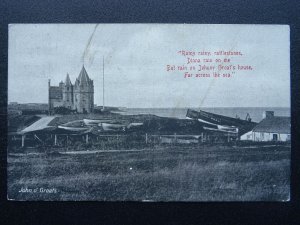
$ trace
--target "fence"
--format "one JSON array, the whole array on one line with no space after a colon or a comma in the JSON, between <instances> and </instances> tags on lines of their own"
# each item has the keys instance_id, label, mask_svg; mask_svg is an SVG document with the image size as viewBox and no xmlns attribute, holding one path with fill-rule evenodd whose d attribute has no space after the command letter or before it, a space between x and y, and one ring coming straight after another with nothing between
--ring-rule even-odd
<instances>
[{"instance_id":1,"label":"fence","mask_svg":"<svg viewBox=\"0 0 300 225\"><path fill-rule=\"evenodd\" d=\"M13 135L9 140L9 146L16 144L22 147L29 146L34 146L38 145L47 146L60 146L65 147L77 145L82 148L83 144L99 146L103 148L111 146L116 148L123 147L137 147L146 145L157 144L190 144L213 143L222 143L234 141L238 140L238 135L233 133L225 133L222 135L208 133L194 134L185 135L179 134L147 134L104 134L100 135L86 134L28 134L20 136Z\"/></svg>"}]
</instances>

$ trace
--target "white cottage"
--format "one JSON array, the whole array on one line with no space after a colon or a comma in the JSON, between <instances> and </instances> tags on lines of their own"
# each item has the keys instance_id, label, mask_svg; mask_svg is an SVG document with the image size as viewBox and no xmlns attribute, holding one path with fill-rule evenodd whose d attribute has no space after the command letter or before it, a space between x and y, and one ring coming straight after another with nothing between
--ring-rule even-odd
<instances>
[{"instance_id":1,"label":"white cottage","mask_svg":"<svg viewBox=\"0 0 300 225\"><path fill-rule=\"evenodd\" d=\"M288 117L274 116L274 112L268 110L265 114L265 118L258 124L254 127L252 131L248 132L241 136L240 140L262 141L290 141L291 125L290 117Z\"/></svg>"}]
</instances>

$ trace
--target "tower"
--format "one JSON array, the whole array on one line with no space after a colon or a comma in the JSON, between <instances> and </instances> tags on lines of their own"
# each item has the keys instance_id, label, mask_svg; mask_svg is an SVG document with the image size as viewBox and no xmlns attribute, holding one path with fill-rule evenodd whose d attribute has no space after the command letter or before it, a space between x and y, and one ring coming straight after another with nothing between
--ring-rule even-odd
<instances>
[{"instance_id":1,"label":"tower","mask_svg":"<svg viewBox=\"0 0 300 225\"><path fill-rule=\"evenodd\" d=\"M73 90L73 94L74 108L79 113L89 113L93 112L94 104L94 87L93 82L89 77L84 66L83 66L79 75L75 82Z\"/></svg>"},{"instance_id":2,"label":"tower","mask_svg":"<svg viewBox=\"0 0 300 225\"><path fill-rule=\"evenodd\" d=\"M64 85L63 86L62 90L63 94L63 98L64 106L65 107L70 109L73 108L73 86L69 77L69 74L67 74Z\"/></svg>"}]
</instances>

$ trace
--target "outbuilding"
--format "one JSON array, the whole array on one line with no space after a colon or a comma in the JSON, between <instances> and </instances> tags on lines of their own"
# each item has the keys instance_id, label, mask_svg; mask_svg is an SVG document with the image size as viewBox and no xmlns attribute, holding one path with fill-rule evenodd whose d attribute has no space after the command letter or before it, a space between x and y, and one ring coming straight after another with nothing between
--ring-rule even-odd
<instances>
[{"instance_id":1,"label":"outbuilding","mask_svg":"<svg viewBox=\"0 0 300 225\"><path fill-rule=\"evenodd\" d=\"M290 135L291 131L291 122L290 117L274 116L274 112L268 110L265 114L265 118L253 128L253 130L248 132L241 136L240 140L262 141L290 141L291 139Z\"/></svg>"}]
</instances>

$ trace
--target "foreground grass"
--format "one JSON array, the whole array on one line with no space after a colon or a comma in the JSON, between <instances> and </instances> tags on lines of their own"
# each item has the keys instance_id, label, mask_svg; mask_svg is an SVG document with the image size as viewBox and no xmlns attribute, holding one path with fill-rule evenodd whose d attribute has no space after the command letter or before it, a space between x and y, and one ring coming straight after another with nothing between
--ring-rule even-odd
<instances>
[{"instance_id":1,"label":"foreground grass","mask_svg":"<svg viewBox=\"0 0 300 225\"><path fill-rule=\"evenodd\" d=\"M115 201L132 200L177 201L279 201L289 200L290 166L290 148L281 146L257 149L237 148L216 146L212 147L206 147L200 146L195 149L174 146L162 149L150 150L139 152L110 152L82 155L50 155L44 154L17 156L8 156L8 199L27 200L111 200ZM21 188L36 189L34 188L55 189L58 193L20 193Z\"/></svg>"}]
</instances>

